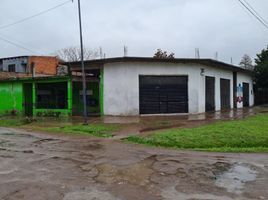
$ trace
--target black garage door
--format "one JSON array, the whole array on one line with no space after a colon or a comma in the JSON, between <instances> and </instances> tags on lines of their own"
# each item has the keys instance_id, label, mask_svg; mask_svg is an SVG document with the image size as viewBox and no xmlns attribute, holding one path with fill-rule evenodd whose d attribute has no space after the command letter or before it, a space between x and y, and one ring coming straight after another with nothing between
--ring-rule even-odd
<instances>
[{"instance_id":1,"label":"black garage door","mask_svg":"<svg viewBox=\"0 0 268 200\"><path fill-rule=\"evenodd\" d=\"M220 79L220 84L221 100L221 108L222 110L226 109L230 109L231 105L230 107L230 80L226 79Z\"/></svg>"},{"instance_id":2,"label":"black garage door","mask_svg":"<svg viewBox=\"0 0 268 200\"><path fill-rule=\"evenodd\" d=\"M188 76L139 76L140 94L140 114L154 114L175 113L188 113Z\"/></svg>"},{"instance_id":3,"label":"black garage door","mask_svg":"<svg viewBox=\"0 0 268 200\"><path fill-rule=\"evenodd\" d=\"M249 91L250 93L249 88L249 84L247 83L243 83L243 107L249 107Z\"/></svg>"},{"instance_id":4,"label":"black garage door","mask_svg":"<svg viewBox=\"0 0 268 200\"><path fill-rule=\"evenodd\" d=\"M215 111L215 79L214 77L210 77L206 76L206 90L205 94L206 100L206 111Z\"/></svg>"}]
</instances>

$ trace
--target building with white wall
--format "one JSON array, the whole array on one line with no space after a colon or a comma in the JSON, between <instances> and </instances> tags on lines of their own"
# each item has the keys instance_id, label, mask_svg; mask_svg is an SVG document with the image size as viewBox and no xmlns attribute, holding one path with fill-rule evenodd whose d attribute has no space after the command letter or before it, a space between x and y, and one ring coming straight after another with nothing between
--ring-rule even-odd
<instances>
[{"instance_id":1,"label":"building with white wall","mask_svg":"<svg viewBox=\"0 0 268 200\"><path fill-rule=\"evenodd\" d=\"M131 116L151 114L177 114L182 113L193 114L237 108L248 107L254 105L253 83L251 72L236 66L221 62L209 59L163 59L132 57L125 57L121 58L114 58L85 61L85 67L88 77L88 82L92 82L94 76L94 82L99 82L99 99L100 113L104 115L123 116ZM80 62L68 63L73 74L81 72Z\"/></svg>"}]
</instances>

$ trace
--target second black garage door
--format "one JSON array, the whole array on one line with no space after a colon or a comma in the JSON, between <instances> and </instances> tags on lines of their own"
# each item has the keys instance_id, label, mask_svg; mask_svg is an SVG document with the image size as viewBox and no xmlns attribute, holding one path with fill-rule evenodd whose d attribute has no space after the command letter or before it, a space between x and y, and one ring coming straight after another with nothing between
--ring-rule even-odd
<instances>
[{"instance_id":1,"label":"second black garage door","mask_svg":"<svg viewBox=\"0 0 268 200\"><path fill-rule=\"evenodd\" d=\"M140 114L155 114L176 113L188 113L188 76L139 76L140 102Z\"/></svg>"},{"instance_id":2,"label":"second black garage door","mask_svg":"<svg viewBox=\"0 0 268 200\"><path fill-rule=\"evenodd\" d=\"M230 80L228 79L220 79L220 86L221 102L221 109L223 110L230 109L231 107L230 103L231 99L230 94Z\"/></svg>"},{"instance_id":3,"label":"second black garage door","mask_svg":"<svg viewBox=\"0 0 268 200\"><path fill-rule=\"evenodd\" d=\"M249 91L250 93L249 88L249 83L243 83L243 107L249 107Z\"/></svg>"}]
</instances>

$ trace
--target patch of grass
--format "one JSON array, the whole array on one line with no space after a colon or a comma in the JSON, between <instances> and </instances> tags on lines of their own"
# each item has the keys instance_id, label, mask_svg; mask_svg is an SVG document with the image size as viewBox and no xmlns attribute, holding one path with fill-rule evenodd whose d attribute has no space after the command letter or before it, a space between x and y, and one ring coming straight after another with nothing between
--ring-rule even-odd
<instances>
[{"instance_id":1,"label":"patch of grass","mask_svg":"<svg viewBox=\"0 0 268 200\"><path fill-rule=\"evenodd\" d=\"M45 131L56 132L61 133L72 134L89 135L99 137L103 137L105 138L114 136L111 134L118 129L117 127L112 125L98 124L91 124L89 125L68 125L60 127L46 128L44 128Z\"/></svg>"},{"instance_id":2,"label":"patch of grass","mask_svg":"<svg viewBox=\"0 0 268 200\"><path fill-rule=\"evenodd\" d=\"M219 122L208 125L206 125L196 128L190 128L172 129L161 131L157 131L156 133L146 137L134 136L127 137L127 141L155 146L169 147L174 148L182 149L201 150L206 151L229 152L268 152L268 114L261 114L251 117L247 118L243 120L238 120L223 122Z\"/></svg>"},{"instance_id":3,"label":"patch of grass","mask_svg":"<svg viewBox=\"0 0 268 200\"><path fill-rule=\"evenodd\" d=\"M29 129L37 131L51 132L55 133L76 134L93 136L100 137L105 137L103 138L112 137L113 132L118 130L119 126L107 124L98 123L92 123L88 125L75 124L67 123L69 122L55 121L35 121L37 120L29 121L28 119L20 118L0 118L0 127L9 127L20 128Z\"/></svg>"},{"instance_id":4,"label":"patch of grass","mask_svg":"<svg viewBox=\"0 0 268 200\"><path fill-rule=\"evenodd\" d=\"M0 126L5 127L17 127L27 124L27 122L23 119L13 118L15 119L11 118L5 119L4 118L0 118Z\"/></svg>"}]
</instances>

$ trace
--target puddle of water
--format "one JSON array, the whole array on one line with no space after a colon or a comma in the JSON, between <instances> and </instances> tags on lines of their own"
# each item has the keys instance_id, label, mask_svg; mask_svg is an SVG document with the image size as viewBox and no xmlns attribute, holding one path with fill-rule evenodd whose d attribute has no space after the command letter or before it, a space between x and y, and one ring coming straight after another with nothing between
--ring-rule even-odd
<instances>
[{"instance_id":1,"label":"puddle of water","mask_svg":"<svg viewBox=\"0 0 268 200\"><path fill-rule=\"evenodd\" d=\"M206 118L206 114L197 114L195 115L189 115L188 118L189 121L193 121L198 120L196 121L201 120L205 120Z\"/></svg>"},{"instance_id":2,"label":"puddle of water","mask_svg":"<svg viewBox=\"0 0 268 200\"><path fill-rule=\"evenodd\" d=\"M163 199L166 200L176 200L174 199L183 200L192 200L196 199L201 200L232 200L232 199L226 196L218 196L211 194L190 194L178 192L173 186L172 188L164 189L161 195L162 195Z\"/></svg>"},{"instance_id":3,"label":"puddle of water","mask_svg":"<svg viewBox=\"0 0 268 200\"><path fill-rule=\"evenodd\" d=\"M252 170L251 168L246 166L240 165L234 165L230 170L223 174L218 177L215 184L219 187L225 188L228 192L233 193L239 194L243 193L243 190L246 183L249 182L256 180L257 175L257 171Z\"/></svg>"},{"instance_id":4,"label":"puddle of water","mask_svg":"<svg viewBox=\"0 0 268 200\"><path fill-rule=\"evenodd\" d=\"M148 184L150 175L153 173L152 169L148 168L152 165L152 160L148 159L138 163L128 166L122 166L120 167L115 165L103 164L102 164L96 167L99 172L99 176L95 179L99 182L108 184L123 183L131 183L129 184L144 186Z\"/></svg>"}]
</instances>

